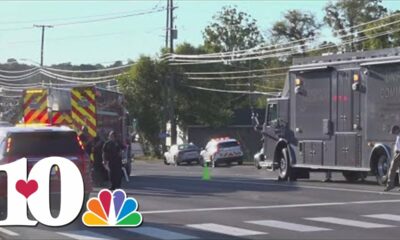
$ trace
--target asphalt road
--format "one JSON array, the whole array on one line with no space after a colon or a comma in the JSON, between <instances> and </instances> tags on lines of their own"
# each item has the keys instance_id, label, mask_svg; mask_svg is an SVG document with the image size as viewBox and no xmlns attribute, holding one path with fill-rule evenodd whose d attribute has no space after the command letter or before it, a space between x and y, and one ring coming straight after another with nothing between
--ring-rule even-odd
<instances>
[{"instance_id":1,"label":"asphalt road","mask_svg":"<svg viewBox=\"0 0 400 240\"><path fill-rule=\"evenodd\" d=\"M128 195L137 199L140 205L139 209L145 220L139 228L90 228L83 226L79 219L69 226L58 228L40 226L32 228L22 227L0 227L0 237L6 239L159 239L163 240L182 239L397 239L400 235L400 193L397 189L387 193L382 192L382 187L376 185L373 177L369 177L365 182L353 184L346 183L340 173L333 173L333 183L322 183L323 174L312 174L310 180L300 180L296 182L275 182L276 173L256 169L252 166L235 166L210 169L211 180L202 180L203 168L196 166L165 166L161 163L136 162L130 182L123 185Z\"/></svg>"}]
</instances>

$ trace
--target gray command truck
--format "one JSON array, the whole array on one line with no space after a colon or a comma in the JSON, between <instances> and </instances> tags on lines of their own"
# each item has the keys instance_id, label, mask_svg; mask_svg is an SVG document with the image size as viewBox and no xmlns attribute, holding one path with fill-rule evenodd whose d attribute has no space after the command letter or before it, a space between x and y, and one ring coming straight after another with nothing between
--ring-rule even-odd
<instances>
[{"instance_id":1,"label":"gray command truck","mask_svg":"<svg viewBox=\"0 0 400 240\"><path fill-rule=\"evenodd\" d=\"M258 119L253 115L255 127L263 134L263 153L262 160L267 168L279 171L279 179L284 180L295 180L299 178L309 178L310 171L335 171L342 172L347 181L356 181L370 174L375 175L378 183L383 185L383 177L387 172L390 164L395 136L390 133L391 128L396 125L400 125L400 48L373 51L341 54L335 55L294 59L289 71L281 97L268 99L265 120L263 126L258 126Z\"/></svg>"}]
</instances>

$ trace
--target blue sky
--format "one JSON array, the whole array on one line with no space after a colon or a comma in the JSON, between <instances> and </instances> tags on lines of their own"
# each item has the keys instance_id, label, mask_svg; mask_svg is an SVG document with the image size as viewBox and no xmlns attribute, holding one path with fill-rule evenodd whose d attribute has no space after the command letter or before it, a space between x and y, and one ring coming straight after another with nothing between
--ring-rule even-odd
<instances>
[{"instance_id":1,"label":"blue sky","mask_svg":"<svg viewBox=\"0 0 400 240\"><path fill-rule=\"evenodd\" d=\"M45 65L67 62L75 64L88 63L93 64L98 63L109 64L117 60L135 59L141 54L156 55L164 45L165 23L165 11L157 13L105 21L91 23L60 26L46 30L44 61ZM47 24L54 25L67 22L79 21L146 11L166 6L166 0L154 0L137 1L0 1L0 62L4 63L8 58L29 59L24 61L40 61L40 50L41 30L37 28L18 30L6 30L10 29L30 27L34 24ZM176 18L175 22L178 29L178 38L176 43L188 42L197 45L202 43L202 31L212 20L212 16L224 6L231 5L236 5L239 10L247 12L258 21L259 28L265 32L271 27L272 23L282 18L282 14L289 9L297 9L314 12L320 20L323 16L322 8L327 4L326 0L293 1L277 0L261 1L243 0L239 1L197 0L174 0L175 4L178 8L175 11ZM400 9L400 0L383 0L384 6L391 10ZM99 16L91 18L83 18L88 16Z\"/></svg>"}]
</instances>

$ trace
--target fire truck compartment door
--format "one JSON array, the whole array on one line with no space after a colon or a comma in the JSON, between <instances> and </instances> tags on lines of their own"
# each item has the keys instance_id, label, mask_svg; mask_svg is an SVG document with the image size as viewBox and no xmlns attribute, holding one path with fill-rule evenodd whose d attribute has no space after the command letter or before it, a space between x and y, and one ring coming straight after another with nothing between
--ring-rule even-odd
<instances>
[{"instance_id":1,"label":"fire truck compartment door","mask_svg":"<svg viewBox=\"0 0 400 240\"><path fill-rule=\"evenodd\" d=\"M314 139L323 140L331 138L324 131L324 121L331 120L331 79L332 73L330 69L323 70L301 73L296 74L296 78L291 80L300 79L302 83L302 94L293 94L295 101L295 136L299 139ZM293 87L295 87L295 83L293 82Z\"/></svg>"}]
</instances>

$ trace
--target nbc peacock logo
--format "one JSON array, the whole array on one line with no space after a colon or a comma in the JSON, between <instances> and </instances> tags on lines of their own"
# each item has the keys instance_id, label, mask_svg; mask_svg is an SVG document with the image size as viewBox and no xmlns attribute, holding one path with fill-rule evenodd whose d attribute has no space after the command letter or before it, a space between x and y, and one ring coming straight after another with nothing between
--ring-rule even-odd
<instances>
[{"instance_id":1,"label":"nbc peacock logo","mask_svg":"<svg viewBox=\"0 0 400 240\"><path fill-rule=\"evenodd\" d=\"M135 198L128 197L127 199L126 194L123 190L119 189L112 192L107 189L103 189L98 193L98 197L91 198L87 203L87 210L82 217L82 220L85 225L89 227L136 227L141 225L143 219L141 213L137 211L138 207L138 203Z\"/></svg>"}]
</instances>

